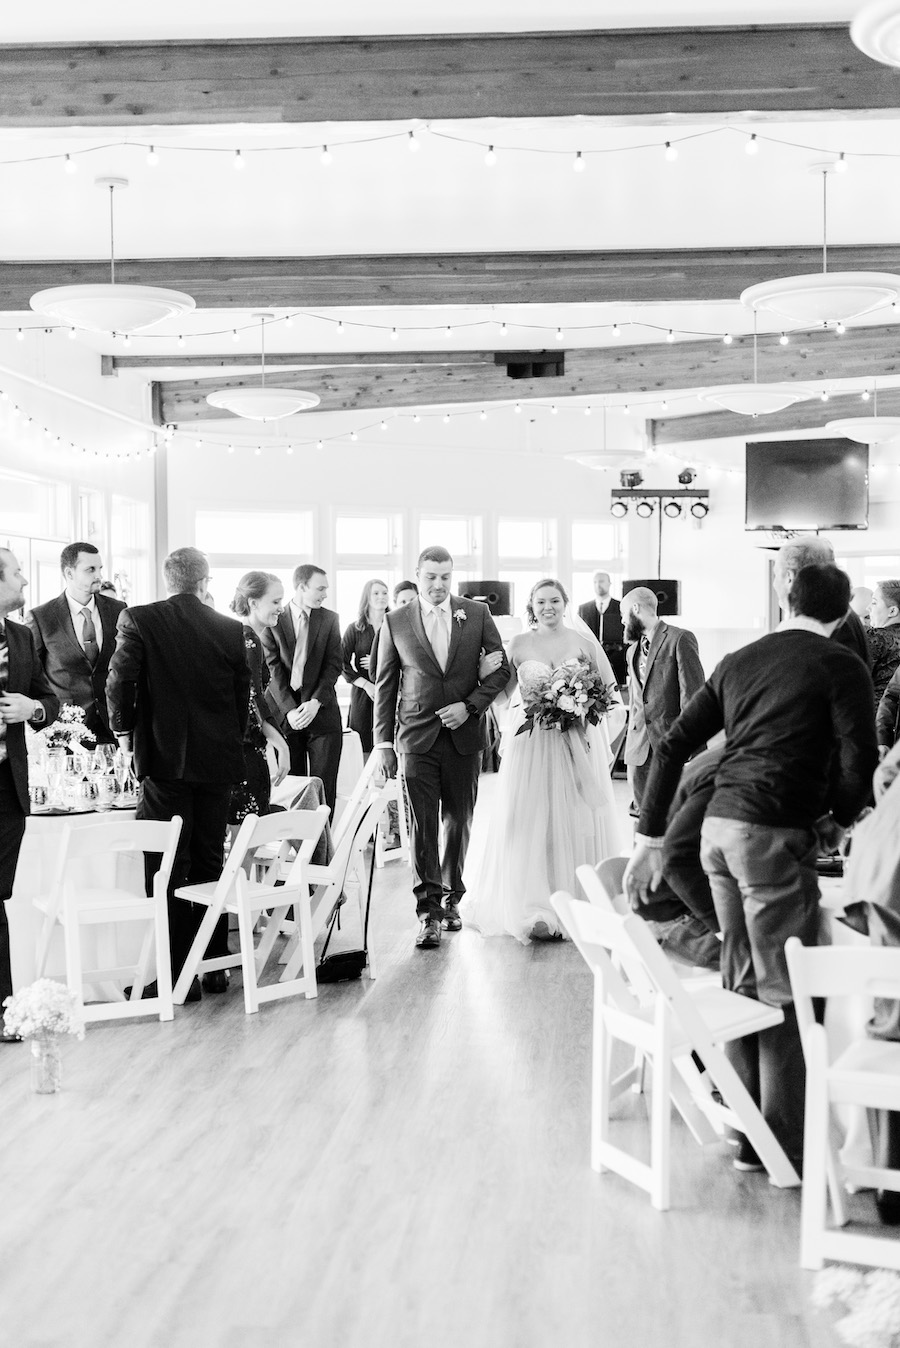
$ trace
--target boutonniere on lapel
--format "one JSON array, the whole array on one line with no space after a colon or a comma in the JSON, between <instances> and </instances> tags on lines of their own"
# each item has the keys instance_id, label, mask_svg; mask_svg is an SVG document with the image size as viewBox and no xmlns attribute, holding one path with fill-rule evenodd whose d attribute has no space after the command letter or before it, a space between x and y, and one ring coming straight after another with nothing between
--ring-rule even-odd
<instances>
[{"instance_id":1,"label":"boutonniere on lapel","mask_svg":"<svg viewBox=\"0 0 900 1348\"><path fill-rule=\"evenodd\" d=\"M460 608L454 611L454 619L460 628L467 619L467 615L464 610Z\"/></svg>"}]
</instances>

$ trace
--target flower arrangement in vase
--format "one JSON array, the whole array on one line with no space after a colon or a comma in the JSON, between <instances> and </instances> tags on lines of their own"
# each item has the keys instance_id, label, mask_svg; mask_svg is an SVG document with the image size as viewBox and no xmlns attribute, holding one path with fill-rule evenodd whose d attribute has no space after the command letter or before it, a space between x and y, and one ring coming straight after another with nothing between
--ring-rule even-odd
<instances>
[{"instance_id":1,"label":"flower arrangement in vase","mask_svg":"<svg viewBox=\"0 0 900 1348\"><path fill-rule=\"evenodd\" d=\"M61 706L58 720L36 733L47 750L62 749L73 751L94 744L96 736L84 725L85 713L82 707L68 703Z\"/></svg>"},{"instance_id":2,"label":"flower arrangement in vase","mask_svg":"<svg viewBox=\"0 0 900 1348\"><path fill-rule=\"evenodd\" d=\"M32 1086L36 1093L56 1093L61 1087L60 1037L66 1033L83 1040L85 1029L77 998L65 985L53 979L42 978L4 999L4 1024L6 1035L32 1040Z\"/></svg>"}]
</instances>

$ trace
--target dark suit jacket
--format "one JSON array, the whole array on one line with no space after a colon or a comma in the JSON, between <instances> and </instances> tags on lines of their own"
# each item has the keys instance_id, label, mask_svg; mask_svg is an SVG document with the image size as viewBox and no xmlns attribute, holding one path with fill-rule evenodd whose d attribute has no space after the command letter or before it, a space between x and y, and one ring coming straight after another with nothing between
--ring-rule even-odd
<instances>
[{"instance_id":1,"label":"dark suit jacket","mask_svg":"<svg viewBox=\"0 0 900 1348\"><path fill-rule=\"evenodd\" d=\"M107 689L110 724L115 734L133 731L135 767L138 776L161 780L229 784L242 780L244 772L242 741L248 719L251 679L246 657L242 624L215 613L193 594L176 594L162 601L126 609L119 615L117 643L110 665Z\"/></svg>"},{"instance_id":2,"label":"dark suit jacket","mask_svg":"<svg viewBox=\"0 0 900 1348\"><path fill-rule=\"evenodd\" d=\"M6 618L9 669L5 691L21 693L43 704L45 711L45 724L50 724L56 719L59 709L59 702L50 687L42 668L31 632L21 623ZM24 813L29 814L28 774L25 729L24 722L6 725L6 751L18 799Z\"/></svg>"},{"instance_id":3,"label":"dark suit jacket","mask_svg":"<svg viewBox=\"0 0 900 1348\"><path fill-rule=\"evenodd\" d=\"M691 631L671 626L661 619L653 633L643 686L638 676L636 662L640 647L640 642L629 644L626 659L629 690L629 724L624 757L626 764L639 765L646 762L651 750L657 747L696 691L703 686L705 679L695 636Z\"/></svg>"},{"instance_id":4,"label":"dark suit jacket","mask_svg":"<svg viewBox=\"0 0 900 1348\"><path fill-rule=\"evenodd\" d=\"M387 614L379 630L374 727L374 743L395 743L398 753L423 753L432 747L442 727L436 710L453 702L470 701L478 712L451 734L454 746L460 754L479 754L483 749L481 715L508 683L509 667L505 655L499 668L482 683L478 682L478 668L481 652L503 651L502 642L488 608L484 603L451 597L450 642L446 669L442 671L426 634L419 600Z\"/></svg>"},{"instance_id":5,"label":"dark suit jacket","mask_svg":"<svg viewBox=\"0 0 900 1348\"><path fill-rule=\"evenodd\" d=\"M594 600L579 606L578 615L587 625L600 642L610 661L617 682L623 685L626 681L625 645L624 627L619 601L610 598L608 606L603 616L602 633L600 620L601 616Z\"/></svg>"},{"instance_id":6,"label":"dark suit jacket","mask_svg":"<svg viewBox=\"0 0 900 1348\"><path fill-rule=\"evenodd\" d=\"M264 633L263 643L270 676L266 697L277 717L282 731L291 731L286 724L287 713L300 704L314 698L322 705L306 732L309 738L342 733L342 723L334 687L342 669L342 654L338 615L327 608L310 609L306 655L301 688L295 696L290 682L295 644L293 614L286 607L276 627Z\"/></svg>"},{"instance_id":7,"label":"dark suit jacket","mask_svg":"<svg viewBox=\"0 0 900 1348\"><path fill-rule=\"evenodd\" d=\"M25 619L35 639L35 645L50 687L62 704L69 703L82 707L85 712L85 724L101 742L112 742L114 738L109 728L105 691L109 665L116 643L116 626L119 615L126 606L120 601L102 594L95 595L95 599L102 629L102 640L97 662L93 670L76 637L71 613L66 596L62 595L33 609Z\"/></svg>"}]
</instances>

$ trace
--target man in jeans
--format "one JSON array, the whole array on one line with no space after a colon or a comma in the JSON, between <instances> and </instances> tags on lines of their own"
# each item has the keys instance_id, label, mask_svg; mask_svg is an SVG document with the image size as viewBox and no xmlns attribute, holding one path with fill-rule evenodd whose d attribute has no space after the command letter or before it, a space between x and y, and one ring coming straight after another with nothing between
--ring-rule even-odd
<instances>
[{"instance_id":1,"label":"man in jeans","mask_svg":"<svg viewBox=\"0 0 900 1348\"><path fill-rule=\"evenodd\" d=\"M725 987L784 1010L784 1024L728 1045L729 1057L788 1157L798 1167L802 1158L805 1067L784 953L785 940L794 934L810 946L817 941L819 893L815 864L820 839L833 846L866 802L877 757L869 671L859 657L829 637L847 614L850 596L849 577L829 563L805 566L792 576L789 593L779 590L780 571L776 568L776 590L788 616L775 632L725 657L670 730L656 754L636 834L637 845L624 880L631 901L644 901L658 884L666 812L688 756L724 727L726 746L702 830L702 861L709 878L723 937L722 970ZM734 1163L738 1169L761 1169L756 1153L743 1138Z\"/></svg>"}]
</instances>

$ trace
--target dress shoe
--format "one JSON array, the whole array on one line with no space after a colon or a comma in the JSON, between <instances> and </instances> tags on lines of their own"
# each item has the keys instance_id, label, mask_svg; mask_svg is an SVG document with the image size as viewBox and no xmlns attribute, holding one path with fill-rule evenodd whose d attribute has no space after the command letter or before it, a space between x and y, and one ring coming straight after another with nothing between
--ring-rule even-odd
<instances>
[{"instance_id":1,"label":"dress shoe","mask_svg":"<svg viewBox=\"0 0 900 1348\"><path fill-rule=\"evenodd\" d=\"M894 1226L900 1225L900 1192L888 1190L877 1190L875 1199L876 1207L882 1224Z\"/></svg>"},{"instance_id":2,"label":"dress shoe","mask_svg":"<svg viewBox=\"0 0 900 1348\"><path fill-rule=\"evenodd\" d=\"M217 970L209 972L203 974L201 981L201 987L203 992L214 994L221 994L227 992L229 980L229 974L227 970Z\"/></svg>"},{"instance_id":3,"label":"dress shoe","mask_svg":"<svg viewBox=\"0 0 900 1348\"><path fill-rule=\"evenodd\" d=\"M538 920L533 926L529 934L531 939L537 941L563 941L563 936L560 931L552 931L545 920Z\"/></svg>"},{"instance_id":4,"label":"dress shoe","mask_svg":"<svg viewBox=\"0 0 900 1348\"><path fill-rule=\"evenodd\" d=\"M0 1035L0 1042L10 1044L22 1042L22 1036L15 1034L10 1034L4 1033Z\"/></svg>"},{"instance_id":5,"label":"dress shoe","mask_svg":"<svg viewBox=\"0 0 900 1348\"><path fill-rule=\"evenodd\" d=\"M420 923L420 928L416 938L416 947L422 949L429 949L438 947L441 941L442 929L441 920L436 918L423 918Z\"/></svg>"},{"instance_id":6,"label":"dress shoe","mask_svg":"<svg viewBox=\"0 0 900 1348\"><path fill-rule=\"evenodd\" d=\"M443 929L450 932L456 932L461 930L462 926L462 921L460 916L458 903L449 899L446 903L445 914L441 924Z\"/></svg>"},{"instance_id":7,"label":"dress shoe","mask_svg":"<svg viewBox=\"0 0 900 1348\"><path fill-rule=\"evenodd\" d=\"M765 1168L754 1148L746 1137L742 1136L738 1143L735 1155L733 1159L733 1166L736 1170L748 1173L761 1172Z\"/></svg>"},{"instance_id":8,"label":"dress shoe","mask_svg":"<svg viewBox=\"0 0 900 1348\"><path fill-rule=\"evenodd\" d=\"M201 988L199 979L195 977L190 985L184 1003L192 1003L200 1001L202 996ZM159 994L157 982L153 981L145 986L142 995L142 999L156 998ZM125 998L130 999L133 987L129 986L124 989Z\"/></svg>"}]
</instances>

